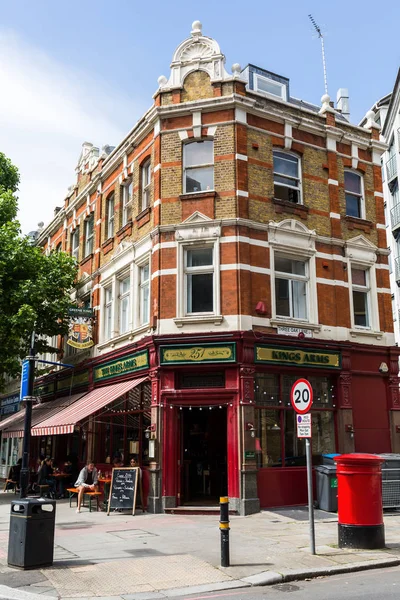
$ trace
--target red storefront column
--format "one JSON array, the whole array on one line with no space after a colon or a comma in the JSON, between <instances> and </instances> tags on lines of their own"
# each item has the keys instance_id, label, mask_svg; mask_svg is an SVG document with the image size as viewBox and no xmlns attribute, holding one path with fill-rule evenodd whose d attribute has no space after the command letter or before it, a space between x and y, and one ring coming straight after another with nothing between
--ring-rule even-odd
<instances>
[{"instance_id":1,"label":"red storefront column","mask_svg":"<svg viewBox=\"0 0 400 600\"><path fill-rule=\"evenodd\" d=\"M161 418L163 422L162 465L162 509L177 507L177 495L180 486L178 481L179 471L177 467L179 459L180 437L180 421L178 417L176 406L164 404L160 410L163 411Z\"/></svg>"}]
</instances>

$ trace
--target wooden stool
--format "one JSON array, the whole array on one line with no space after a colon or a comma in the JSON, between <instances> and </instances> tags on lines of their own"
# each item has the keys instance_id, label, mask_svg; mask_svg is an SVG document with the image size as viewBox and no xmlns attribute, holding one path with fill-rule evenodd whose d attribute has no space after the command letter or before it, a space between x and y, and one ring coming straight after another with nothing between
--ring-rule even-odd
<instances>
[{"instance_id":1,"label":"wooden stool","mask_svg":"<svg viewBox=\"0 0 400 600\"><path fill-rule=\"evenodd\" d=\"M43 497L43 492L44 492L48 491L49 487L49 485L47 484L37 484L37 486L39 489L39 496L40 498Z\"/></svg>"},{"instance_id":2,"label":"wooden stool","mask_svg":"<svg viewBox=\"0 0 400 600\"><path fill-rule=\"evenodd\" d=\"M4 487L3 492L10 491L7 489L7 485L9 484L13 484L13 490L16 495L17 491L17 482L10 479L6 479Z\"/></svg>"}]
</instances>

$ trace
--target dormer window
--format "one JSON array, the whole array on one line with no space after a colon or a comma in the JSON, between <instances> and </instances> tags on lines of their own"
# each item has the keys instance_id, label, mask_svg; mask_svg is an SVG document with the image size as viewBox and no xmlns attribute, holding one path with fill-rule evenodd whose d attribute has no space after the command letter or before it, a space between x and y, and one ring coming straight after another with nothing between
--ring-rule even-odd
<instances>
[{"instance_id":1,"label":"dormer window","mask_svg":"<svg viewBox=\"0 0 400 600\"><path fill-rule=\"evenodd\" d=\"M287 99L287 87L282 83L258 74L254 74L254 87L255 91L286 101Z\"/></svg>"}]
</instances>

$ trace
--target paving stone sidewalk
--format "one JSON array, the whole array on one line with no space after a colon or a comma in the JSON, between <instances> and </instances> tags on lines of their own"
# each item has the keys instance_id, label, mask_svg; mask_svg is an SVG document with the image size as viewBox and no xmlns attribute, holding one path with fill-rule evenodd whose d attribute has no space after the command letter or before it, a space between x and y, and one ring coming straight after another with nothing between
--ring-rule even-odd
<instances>
[{"instance_id":1,"label":"paving stone sidewalk","mask_svg":"<svg viewBox=\"0 0 400 600\"><path fill-rule=\"evenodd\" d=\"M55 558L53 567L39 570L21 571L7 567L8 530L11 494L6 498L0 493L0 598L20 598L29 599L54 597L66 600L91 598L120 600L153 600L192 593L272 583L341 571L400 564L400 512L385 515L386 547L383 551L344 551L337 548L337 522L336 515L316 510L316 534L317 556L310 555L307 513L305 508L264 511L250 517L231 517L231 568L220 569L220 542L217 516L190 515L110 514L86 511L76 514L66 501L57 502Z\"/></svg>"}]
</instances>

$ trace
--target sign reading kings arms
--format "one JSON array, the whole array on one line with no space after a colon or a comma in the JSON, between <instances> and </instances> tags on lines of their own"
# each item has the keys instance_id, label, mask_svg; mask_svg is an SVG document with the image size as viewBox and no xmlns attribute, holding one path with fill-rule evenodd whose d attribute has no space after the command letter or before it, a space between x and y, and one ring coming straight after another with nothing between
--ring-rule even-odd
<instances>
[{"instance_id":1,"label":"sign reading kings arms","mask_svg":"<svg viewBox=\"0 0 400 600\"><path fill-rule=\"evenodd\" d=\"M258 345L255 348L255 362L262 363L296 365L327 368L341 368L341 356L339 352L334 352L323 350L315 349L283 347L277 347Z\"/></svg>"},{"instance_id":2,"label":"sign reading kings arms","mask_svg":"<svg viewBox=\"0 0 400 600\"><path fill-rule=\"evenodd\" d=\"M78 349L84 349L92 347L94 345L93 336L93 310L90 308L70 307L68 313L70 318L68 334L67 344Z\"/></svg>"}]
</instances>

